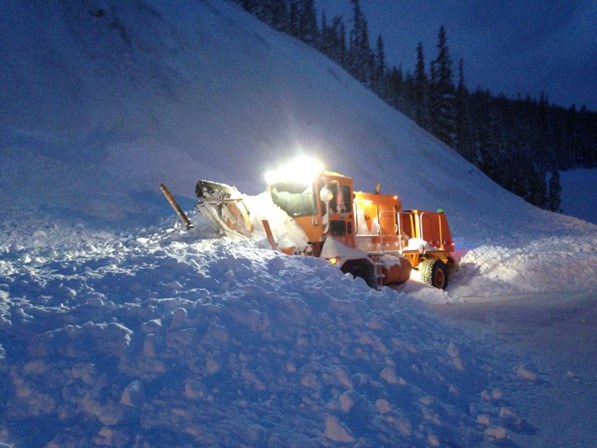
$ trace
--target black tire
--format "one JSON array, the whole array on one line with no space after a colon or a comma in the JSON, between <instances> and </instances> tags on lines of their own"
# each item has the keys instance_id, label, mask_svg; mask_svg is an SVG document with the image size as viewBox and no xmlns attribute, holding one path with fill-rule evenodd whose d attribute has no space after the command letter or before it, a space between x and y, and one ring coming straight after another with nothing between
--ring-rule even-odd
<instances>
[{"instance_id":1,"label":"black tire","mask_svg":"<svg viewBox=\"0 0 597 448\"><path fill-rule=\"evenodd\" d=\"M427 259L420 264L418 268L421 276L422 281L430 285L439 289L445 289L448 284L448 269L445 263L438 259Z\"/></svg>"},{"instance_id":2,"label":"black tire","mask_svg":"<svg viewBox=\"0 0 597 448\"><path fill-rule=\"evenodd\" d=\"M363 279L369 287L376 289L379 287L377 279L375 275L375 269L373 264L369 261L365 259L359 260L350 260L343 264L340 270L345 273L350 273L353 277L357 278L358 277Z\"/></svg>"}]
</instances>

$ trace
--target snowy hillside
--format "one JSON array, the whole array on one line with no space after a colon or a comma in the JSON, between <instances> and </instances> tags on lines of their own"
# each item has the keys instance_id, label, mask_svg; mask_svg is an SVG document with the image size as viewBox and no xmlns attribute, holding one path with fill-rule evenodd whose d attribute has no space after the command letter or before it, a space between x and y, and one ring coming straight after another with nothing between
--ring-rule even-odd
<instances>
[{"instance_id":1,"label":"snowy hillside","mask_svg":"<svg viewBox=\"0 0 597 448\"><path fill-rule=\"evenodd\" d=\"M263 174L267 168L302 151L318 155L330 168L353 176L358 189L370 190L381 180L384 191L399 193L406 207L449 210L456 234L482 238L501 216L511 215L504 233L514 233L521 223L540 224L551 216L542 216L495 185L473 167L400 114L386 106L335 65L316 52L290 38L265 27L236 6L220 1L182 2L176 7L158 1L129 3L97 1L75 5L30 5L26 2L12 2L3 16L2 53L12 55L0 69L2 104L2 201L4 214L15 206L38 206L51 213L141 223L166 213L156 185L162 180L178 195L192 197L196 180L205 177L236 184L242 192L253 194L264 190ZM553 226L566 225L559 219Z\"/></svg>"},{"instance_id":2,"label":"snowy hillside","mask_svg":"<svg viewBox=\"0 0 597 448\"><path fill-rule=\"evenodd\" d=\"M13 1L4 5L0 21L0 53L8 56L0 67L0 402L0 444L17 447L124 446L219 446L226 447L385 446L571 446L546 436L547 418L531 422L521 411L542 386L554 380L534 357L488 346L430 313L421 303L440 304L536 297L581 296L593 303L597 275L597 225L538 210L505 191L405 117L382 103L334 64L294 40L265 27L235 5L219 0L190 2L94 0L82 3ZM437 291L410 280L396 290L375 291L317 259L287 257L269 250L263 240L237 241L215 239L200 215L189 213L196 229L184 233L157 186L164 181L186 209L192 209L195 181L204 177L233 184L251 196L264 190L263 172L300 152L317 155L331 169L353 176L358 189L371 190L379 180L384 191L399 193L406 208L445 208L462 258L448 291ZM593 363L565 379L581 381L585 396L595 396ZM591 411L575 423L577 447L592 439ZM492 326L482 335L497 336Z\"/></svg>"}]
</instances>

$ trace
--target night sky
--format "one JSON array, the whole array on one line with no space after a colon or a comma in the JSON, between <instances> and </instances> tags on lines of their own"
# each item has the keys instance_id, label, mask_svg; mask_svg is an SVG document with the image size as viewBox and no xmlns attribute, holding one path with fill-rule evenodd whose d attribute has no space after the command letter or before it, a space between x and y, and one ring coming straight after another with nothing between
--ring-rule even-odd
<instances>
[{"instance_id":1,"label":"night sky","mask_svg":"<svg viewBox=\"0 0 597 448\"><path fill-rule=\"evenodd\" d=\"M590 109L597 111L597 1L592 0L394 0L361 0L360 4L367 20L372 46L380 32L384 39L388 65L402 65L404 72L414 70L417 43L422 41L426 66L436 55L437 34L440 26L445 24L455 77L455 83L459 58L464 58L465 83L470 90L478 86L488 89L496 95L502 93L511 98L529 95L537 99L544 90L550 103L565 107L586 105ZM343 15L348 31L352 12L349 0L315 0L319 17L324 9L329 22L334 15Z\"/></svg>"}]
</instances>

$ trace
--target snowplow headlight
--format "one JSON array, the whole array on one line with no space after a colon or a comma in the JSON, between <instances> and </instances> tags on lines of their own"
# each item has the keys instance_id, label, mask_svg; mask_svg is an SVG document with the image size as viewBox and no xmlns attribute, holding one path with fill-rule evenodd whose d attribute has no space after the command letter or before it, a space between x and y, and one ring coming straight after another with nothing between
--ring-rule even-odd
<instances>
[{"instance_id":1,"label":"snowplow headlight","mask_svg":"<svg viewBox=\"0 0 597 448\"><path fill-rule=\"evenodd\" d=\"M335 258L332 258L328 259L329 263L333 265L337 264L339 260L338 259L338 258L333 257Z\"/></svg>"},{"instance_id":2,"label":"snowplow headlight","mask_svg":"<svg viewBox=\"0 0 597 448\"><path fill-rule=\"evenodd\" d=\"M264 176L267 184L270 185L277 183L286 182L307 184L311 184L316 177L323 169L322 163L315 159L305 156L301 156L274 170L267 171Z\"/></svg>"}]
</instances>

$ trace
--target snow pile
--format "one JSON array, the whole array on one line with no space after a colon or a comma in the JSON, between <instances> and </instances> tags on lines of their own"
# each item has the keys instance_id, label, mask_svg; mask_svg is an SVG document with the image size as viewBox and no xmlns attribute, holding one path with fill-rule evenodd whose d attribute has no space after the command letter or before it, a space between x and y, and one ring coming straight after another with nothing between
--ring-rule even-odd
<instances>
[{"instance_id":1,"label":"snow pile","mask_svg":"<svg viewBox=\"0 0 597 448\"><path fill-rule=\"evenodd\" d=\"M474 446L486 440L505 439L507 432L527 429L496 384L515 377L514 366L503 362L499 371L488 354L479 355L474 343L457 330L439 322L408 297L386 288L381 294L316 258L284 256L246 241L201 239L209 233L201 217L192 217L199 224L193 232L181 233L179 228L150 229L142 233L126 235L88 233L80 228L41 225L31 246L18 239L0 244L0 335L3 402L0 441L18 446L256 446L327 446L337 441L367 446ZM29 428L43 424L44 431L29 432Z\"/></svg>"}]
</instances>

